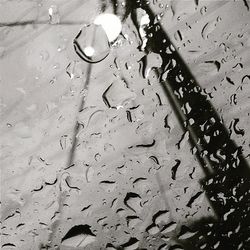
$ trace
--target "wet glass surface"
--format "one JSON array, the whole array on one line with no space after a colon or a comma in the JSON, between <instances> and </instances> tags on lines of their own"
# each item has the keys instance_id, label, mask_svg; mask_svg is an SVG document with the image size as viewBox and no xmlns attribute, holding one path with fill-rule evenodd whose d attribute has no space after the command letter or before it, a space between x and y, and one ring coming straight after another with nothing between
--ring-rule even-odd
<instances>
[{"instance_id":1,"label":"wet glass surface","mask_svg":"<svg viewBox=\"0 0 250 250\"><path fill-rule=\"evenodd\" d=\"M250 114L250 54L250 20L249 1L185 0L117 1L113 0L9 1L1 0L0 5L0 59L1 111L1 243L2 249L58 249L62 250L99 249L233 249L250 249L250 169L249 165L250 147Z\"/></svg>"}]
</instances>

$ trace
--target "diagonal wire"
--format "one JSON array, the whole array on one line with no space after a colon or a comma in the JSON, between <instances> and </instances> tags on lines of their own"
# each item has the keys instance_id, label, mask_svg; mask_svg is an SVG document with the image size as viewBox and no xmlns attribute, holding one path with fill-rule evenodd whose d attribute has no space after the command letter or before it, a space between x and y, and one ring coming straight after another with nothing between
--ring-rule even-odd
<instances>
[{"instance_id":1,"label":"diagonal wire","mask_svg":"<svg viewBox=\"0 0 250 250\"><path fill-rule=\"evenodd\" d=\"M48 24L54 26L69 25L78 25L87 24L87 22L85 21L81 21L75 22L77 21L60 21L59 23L53 24L49 24L50 23L46 20L44 21L34 20L25 20L27 21L23 21L7 22L0 22L0 27L15 27L19 26L34 25L44 25Z\"/></svg>"}]
</instances>

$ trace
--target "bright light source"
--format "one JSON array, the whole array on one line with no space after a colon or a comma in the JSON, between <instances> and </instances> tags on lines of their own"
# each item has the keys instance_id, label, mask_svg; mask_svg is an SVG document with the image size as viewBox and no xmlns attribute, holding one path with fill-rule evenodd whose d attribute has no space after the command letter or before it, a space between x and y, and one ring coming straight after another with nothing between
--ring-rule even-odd
<instances>
[{"instance_id":1,"label":"bright light source","mask_svg":"<svg viewBox=\"0 0 250 250\"><path fill-rule=\"evenodd\" d=\"M89 46L87 47L85 47L83 52L87 55L86 56L90 57L94 55L95 51L93 47Z\"/></svg>"},{"instance_id":2,"label":"bright light source","mask_svg":"<svg viewBox=\"0 0 250 250\"><path fill-rule=\"evenodd\" d=\"M120 33L122 29L122 25L120 20L116 15L107 13L103 13L105 14L101 14L95 18L97 19L94 20L94 24L102 26L104 30L107 35L109 42L111 42L115 40L118 36Z\"/></svg>"}]
</instances>

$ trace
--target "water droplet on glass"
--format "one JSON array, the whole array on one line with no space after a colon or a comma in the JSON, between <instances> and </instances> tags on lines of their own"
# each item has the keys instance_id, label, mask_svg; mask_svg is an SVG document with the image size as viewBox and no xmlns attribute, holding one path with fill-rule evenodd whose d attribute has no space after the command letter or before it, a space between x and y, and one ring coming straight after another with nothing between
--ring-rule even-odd
<instances>
[{"instance_id":1,"label":"water droplet on glass","mask_svg":"<svg viewBox=\"0 0 250 250\"><path fill-rule=\"evenodd\" d=\"M126 217L127 225L129 228L133 228L139 223L143 221L137 216L128 216Z\"/></svg>"},{"instance_id":2,"label":"water droplet on glass","mask_svg":"<svg viewBox=\"0 0 250 250\"><path fill-rule=\"evenodd\" d=\"M168 233L176 229L177 225L177 223L175 222L171 222L167 224L162 228L161 233L163 234Z\"/></svg>"},{"instance_id":3,"label":"water droplet on glass","mask_svg":"<svg viewBox=\"0 0 250 250\"><path fill-rule=\"evenodd\" d=\"M182 225L181 230L178 236L178 239L182 240L187 239L195 235L197 232L193 232L191 229L186 226L183 226Z\"/></svg>"},{"instance_id":4,"label":"water droplet on glass","mask_svg":"<svg viewBox=\"0 0 250 250\"><path fill-rule=\"evenodd\" d=\"M95 172L93 167L91 166L87 166L85 174L86 180L88 183L92 181L94 175L94 171Z\"/></svg>"},{"instance_id":5,"label":"water droplet on glass","mask_svg":"<svg viewBox=\"0 0 250 250\"><path fill-rule=\"evenodd\" d=\"M84 247L96 241L96 236L91 230L89 225L77 225L70 229L65 236L64 236L62 240L62 244L63 246L74 247Z\"/></svg>"},{"instance_id":6,"label":"water droplet on glass","mask_svg":"<svg viewBox=\"0 0 250 250\"><path fill-rule=\"evenodd\" d=\"M141 8L136 8L135 13L136 22L138 23L139 27L139 39L141 40L137 42L140 44L139 49L142 51L144 51L146 47L148 39L147 38L147 34L146 29L150 22L149 16L148 15L145 10L144 10Z\"/></svg>"},{"instance_id":7,"label":"water droplet on glass","mask_svg":"<svg viewBox=\"0 0 250 250\"><path fill-rule=\"evenodd\" d=\"M183 40L183 37L181 32L179 31L181 30L177 30L174 34L174 36L175 40L179 42Z\"/></svg>"},{"instance_id":8,"label":"water droplet on glass","mask_svg":"<svg viewBox=\"0 0 250 250\"><path fill-rule=\"evenodd\" d=\"M205 38L205 40L208 39L209 34L210 34L214 31L215 27L216 29L217 21L210 21L212 22L207 22L204 26L202 30L201 34L204 40Z\"/></svg>"},{"instance_id":9,"label":"water droplet on glass","mask_svg":"<svg viewBox=\"0 0 250 250\"><path fill-rule=\"evenodd\" d=\"M80 58L90 63L96 63L101 61L105 59L108 55L110 51L110 45L106 33L101 25L91 24L84 26L80 31L74 40L73 44L76 52Z\"/></svg>"},{"instance_id":10,"label":"water droplet on glass","mask_svg":"<svg viewBox=\"0 0 250 250\"><path fill-rule=\"evenodd\" d=\"M66 72L69 76L71 80L72 79L81 78L81 77L83 74L81 64L79 61L72 61L74 62L70 62L66 68Z\"/></svg>"},{"instance_id":11,"label":"water droplet on glass","mask_svg":"<svg viewBox=\"0 0 250 250\"><path fill-rule=\"evenodd\" d=\"M196 204L201 202L203 200L204 196L200 196L205 193L202 191L200 191L198 192L190 198L190 199L186 205L186 206L191 208L194 202L195 204L196 202Z\"/></svg>"},{"instance_id":12,"label":"water droplet on glass","mask_svg":"<svg viewBox=\"0 0 250 250\"><path fill-rule=\"evenodd\" d=\"M139 177L141 178L137 178L133 183L133 187L137 190L142 191L140 192L145 192L150 186L150 184L148 180L146 179L148 178Z\"/></svg>"},{"instance_id":13,"label":"water droplet on glass","mask_svg":"<svg viewBox=\"0 0 250 250\"><path fill-rule=\"evenodd\" d=\"M241 81L243 85L244 84L245 86L245 84L248 85L246 84L250 85L250 75L246 75L244 76L243 76Z\"/></svg>"},{"instance_id":14,"label":"water droplet on glass","mask_svg":"<svg viewBox=\"0 0 250 250\"><path fill-rule=\"evenodd\" d=\"M159 233L160 231L157 225L151 224L153 225L151 225L145 230L151 235L153 235Z\"/></svg>"},{"instance_id":15,"label":"water droplet on glass","mask_svg":"<svg viewBox=\"0 0 250 250\"><path fill-rule=\"evenodd\" d=\"M122 219L126 213L126 212L123 208L119 208L119 210L118 208L116 212L118 215L118 217L119 215Z\"/></svg>"},{"instance_id":16,"label":"water droplet on glass","mask_svg":"<svg viewBox=\"0 0 250 250\"><path fill-rule=\"evenodd\" d=\"M179 148L178 149L184 148L183 147L186 143L187 141L188 143L189 137L189 131L187 131L183 134L182 135L182 136L178 143L175 145Z\"/></svg>"},{"instance_id":17,"label":"water droplet on glass","mask_svg":"<svg viewBox=\"0 0 250 250\"><path fill-rule=\"evenodd\" d=\"M50 24L56 24L60 23L60 14L57 6L55 5L51 5L49 9L48 8L49 20Z\"/></svg>"},{"instance_id":18,"label":"water droplet on glass","mask_svg":"<svg viewBox=\"0 0 250 250\"><path fill-rule=\"evenodd\" d=\"M122 245L122 249L127 250L134 250L138 249L139 245L139 240L136 238L130 238L129 241L128 241L124 244Z\"/></svg>"},{"instance_id":19,"label":"water droplet on glass","mask_svg":"<svg viewBox=\"0 0 250 250\"><path fill-rule=\"evenodd\" d=\"M43 50L40 52L40 56L43 61L47 61L48 60L50 56L48 51L47 50Z\"/></svg>"},{"instance_id":20,"label":"water droplet on glass","mask_svg":"<svg viewBox=\"0 0 250 250\"><path fill-rule=\"evenodd\" d=\"M207 13L207 8L208 7L204 6L202 7L201 7L200 11L201 15L205 15L206 11Z\"/></svg>"},{"instance_id":21,"label":"water droplet on glass","mask_svg":"<svg viewBox=\"0 0 250 250\"><path fill-rule=\"evenodd\" d=\"M144 78L148 78L152 69L160 68L162 64L162 59L160 55L156 53L150 52L148 55L142 58L143 65L142 70L143 70L143 74Z\"/></svg>"},{"instance_id":22,"label":"water droplet on glass","mask_svg":"<svg viewBox=\"0 0 250 250\"><path fill-rule=\"evenodd\" d=\"M154 221L156 225L167 224L169 222L170 216L170 212L167 210L162 210L164 211L160 211L156 213L153 217L153 221Z\"/></svg>"},{"instance_id":23,"label":"water droplet on glass","mask_svg":"<svg viewBox=\"0 0 250 250\"><path fill-rule=\"evenodd\" d=\"M117 184L116 183L115 181L111 181L105 180L107 181L101 181L99 184L102 189L106 192L110 192L114 191L114 188L115 190Z\"/></svg>"},{"instance_id":24,"label":"water droplet on glass","mask_svg":"<svg viewBox=\"0 0 250 250\"><path fill-rule=\"evenodd\" d=\"M142 208L141 203L141 196L135 193L130 192L129 194L128 192L124 200L124 204L129 208L136 213L139 213L140 212Z\"/></svg>"},{"instance_id":25,"label":"water droplet on glass","mask_svg":"<svg viewBox=\"0 0 250 250\"><path fill-rule=\"evenodd\" d=\"M143 113L144 106L140 105L133 107L127 110L127 118L129 122L137 122L143 119L144 117L144 111Z\"/></svg>"},{"instance_id":26,"label":"water droplet on glass","mask_svg":"<svg viewBox=\"0 0 250 250\"><path fill-rule=\"evenodd\" d=\"M130 103L130 102L136 98L136 94L133 92L127 87L125 82L121 80L117 80L111 84L105 91L102 96L103 98L103 100L107 107L111 108L115 108L118 109L123 107Z\"/></svg>"}]
</instances>

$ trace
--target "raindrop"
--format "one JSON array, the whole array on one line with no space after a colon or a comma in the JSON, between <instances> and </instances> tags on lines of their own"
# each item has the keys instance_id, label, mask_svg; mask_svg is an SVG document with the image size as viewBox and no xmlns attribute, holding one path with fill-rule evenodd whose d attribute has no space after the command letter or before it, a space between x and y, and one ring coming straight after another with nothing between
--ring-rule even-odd
<instances>
[{"instance_id":1,"label":"raindrop","mask_svg":"<svg viewBox=\"0 0 250 250\"><path fill-rule=\"evenodd\" d=\"M129 192L126 196L124 200L124 204L130 209L136 213L141 211L142 208L141 203L141 196L135 193Z\"/></svg>"},{"instance_id":2,"label":"raindrop","mask_svg":"<svg viewBox=\"0 0 250 250\"><path fill-rule=\"evenodd\" d=\"M129 122L136 122L141 121L144 117L144 110L143 112L144 107L143 105L140 105L130 108L126 111L127 113L127 118Z\"/></svg>"},{"instance_id":3,"label":"raindrop","mask_svg":"<svg viewBox=\"0 0 250 250\"><path fill-rule=\"evenodd\" d=\"M71 80L72 79L81 78L81 77L83 74L81 66L81 63L78 61L72 61L74 62L70 62L66 68L66 72L69 76Z\"/></svg>"},{"instance_id":4,"label":"raindrop","mask_svg":"<svg viewBox=\"0 0 250 250\"><path fill-rule=\"evenodd\" d=\"M214 244L213 248L216 249L217 249L220 244L220 241L218 241L218 242Z\"/></svg>"},{"instance_id":5,"label":"raindrop","mask_svg":"<svg viewBox=\"0 0 250 250\"><path fill-rule=\"evenodd\" d=\"M163 227L161 231L162 234L168 233L176 229L177 225L177 223L175 222L171 222L166 225L164 226Z\"/></svg>"},{"instance_id":6,"label":"raindrop","mask_svg":"<svg viewBox=\"0 0 250 250\"><path fill-rule=\"evenodd\" d=\"M133 187L138 190L141 191L145 192L148 188L149 188L150 184L147 179L148 178L139 177L141 178L137 178L133 183Z\"/></svg>"},{"instance_id":7,"label":"raindrop","mask_svg":"<svg viewBox=\"0 0 250 250\"><path fill-rule=\"evenodd\" d=\"M229 128L231 129L232 127L233 129L235 133L235 134L243 136L245 135L245 133L244 129L241 129L237 127L238 122L239 124L239 119L237 118L235 118L231 123Z\"/></svg>"},{"instance_id":8,"label":"raindrop","mask_svg":"<svg viewBox=\"0 0 250 250\"><path fill-rule=\"evenodd\" d=\"M51 5L49 9L48 8L49 20L50 24L56 24L60 23L60 14L57 6L55 5Z\"/></svg>"},{"instance_id":9,"label":"raindrop","mask_svg":"<svg viewBox=\"0 0 250 250\"><path fill-rule=\"evenodd\" d=\"M154 235L160 232L160 231L157 225L153 224L149 226L146 230L150 235Z\"/></svg>"},{"instance_id":10,"label":"raindrop","mask_svg":"<svg viewBox=\"0 0 250 250\"><path fill-rule=\"evenodd\" d=\"M65 135L61 136L59 143L62 150L68 149L67 148L70 143L69 140L68 135Z\"/></svg>"},{"instance_id":11,"label":"raindrop","mask_svg":"<svg viewBox=\"0 0 250 250\"><path fill-rule=\"evenodd\" d=\"M122 249L127 250L134 250L138 249L139 244L139 240L136 238L132 238L134 237L130 238L127 242L122 245Z\"/></svg>"},{"instance_id":12,"label":"raindrop","mask_svg":"<svg viewBox=\"0 0 250 250\"><path fill-rule=\"evenodd\" d=\"M173 245L168 249L171 250L184 250L184 248L180 245Z\"/></svg>"},{"instance_id":13,"label":"raindrop","mask_svg":"<svg viewBox=\"0 0 250 250\"><path fill-rule=\"evenodd\" d=\"M205 6L203 6L200 10L201 15L205 15L205 14L207 11L207 7Z\"/></svg>"},{"instance_id":14,"label":"raindrop","mask_svg":"<svg viewBox=\"0 0 250 250\"><path fill-rule=\"evenodd\" d=\"M144 144L140 144L136 145L136 147L141 148L147 148L154 147L156 142L154 138L153 141L150 143ZM128 148L134 148L132 147L134 146L130 147Z\"/></svg>"},{"instance_id":15,"label":"raindrop","mask_svg":"<svg viewBox=\"0 0 250 250\"><path fill-rule=\"evenodd\" d=\"M206 248L207 246L207 244L205 243L201 245L200 248L202 250Z\"/></svg>"},{"instance_id":16,"label":"raindrop","mask_svg":"<svg viewBox=\"0 0 250 250\"><path fill-rule=\"evenodd\" d=\"M126 213L126 212L123 208L119 208L119 210L118 208L116 212L118 215L119 216L122 218L124 218L124 216Z\"/></svg>"},{"instance_id":17,"label":"raindrop","mask_svg":"<svg viewBox=\"0 0 250 250\"><path fill-rule=\"evenodd\" d=\"M117 248L110 243L108 243L105 248L107 250L117 250Z\"/></svg>"},{"instance_id":18,"label":"raindrop","mask_svg":"<svg viewBox=\"0 0 250 250\"><path fill-rule=\"evenodd\" d=\"M40 56L43 61L47 61L48 60L50 56L48 51L47 50L43 50L40 52Z\"/></svg>"},{"instance_id":19,"label":"raindrop","mask_svg":"<svg viewBox=\"0 0 250 250\"><path fill-rule=\"evenodd\" d=\"M213 32L216 27L217 21L212 21L207 23L206 23L203 28L201 34L204 40L205 38L205 40L209 38L207 37Z\"/></svg>"},{"instance_id":20,"label":"raindrop","mask_svg":"<svg viewBox=\"0 0 250 250\"><path fill-rule=\"evenodd\" d=\"M87 168L85 174L86 179L87 183L90 183L92 180L94 175L94 171L95 172L93 167L91 166L87 166Z\"/></svg>"},{"instance_id":21,"label":"raindrop","mask_svg":"<svg viewBox=\"0 0 250 250\"><path fill-rule=\"evenodd\" d=\"M162 59L160 55L156 53L150 52L150 53L141 59L143 63L143 67L142 68L143 72L143 76L144 78L148 78L150 74L150 72L154 69L160 68L162 64Z\"/></svg>"},{"instance_id":22,"label":"raindrop","mask_svg":"<svg viewBox=\"0 0 250 250\"><path fill-rule=\"evenodd\" d=\"M156 225L159 225L163 223L165 224L169 222L170 216L170 212L167 210L162 210L164 211L159 211L153 216L153 220Z\"/></svg>"},{"instance_id":23,"label":"raindrop","mask_svg":"<svg viewBox=\"0 0 250 250\"><path fill-rule=\"evenodd\" d=\"M242 81L241 79L242 84L250 84L250 75L245 75L242 79Z\"/></svg>"},{"instance_id":24,"label":"raindrop","mask_svg":"<svg viewBox=\"0 0 250 250\"><path fill-rule=\"evenodd\" d=\"M107 218L107 216L105 216L103 217L98 219L97 222L99 225L104 225L105 222Z\"/></svg>"},{"instance_id":25,"label":"raindrop","mask_svg":"<svg viewBox=\"0 0 250 250\"><path fill-rule=\"evenodd\" d=\"M170 133L171 129L171 126L169 124L169 114L165 116L164 121L164 128L167 128Z\"/></svg>"},{"instance_id":26,"label":"raindrop","mask_svg":"<svg viewBox=\"0 0 250 250\"><path fill-rule=\"evenodd\" d=\"M136 134L138 134L144 137L146 137L149 135L147 134L153 133L153 125L152 123L147 121L148 122L144 122L138 125L138 127L136 129Z\"/></svg>"},{"instance_id":27,"label":"raindrop","mask_svg":"<svg viewBox=\"0 0 250 250\"><path fill-rule=\"evenodd\" d=\"M221 63L219 61L215 60L213 61L205 61L205 63L212 64L214 64L218 72L219 72L219 71L221 67Z\"/></svg>"},{"instance_id":28,"label":"raindrop","mask_svg":"<svg viewBox=\"0 0 250 250\"><path fill-rule=\"evenodd\" d=\"M141 42L140 49L142 51L144 51L147 45L147 41L148 42L146 29L150 22L150 21L149 17L145 10L141 9L142 8L137 8L136 11L136 20L139 25L139 34Z\"/></svg>"},{"instance_id":29,"label":"raindrop","mask_svg":"<svg viewBox=\"0 0 250 250\"><path fill-rule=\"evenodd\" d=\"M183 225L181 228L181 230L178 236L179 239L182 240L190 238L196 234L197 232L190 231L192 230L186 226Z\"/></svg>"},{"instance_id":30,"label":"raindrop","mask_svg":"<svg viewBox=\"0 0 250 250\"><path fill-rule=\"evenodd\" d=\"M109 143L105 143L104 147L104 151L107 152L111 152L115 151L115 147L111 144Z\"/></svg>"},{"instance_id":31,"label":"raindrop","mask_svg":"<svg viewBox=\"0 0 250 250\"><path fill-rule=\"evenodd\" d=\"M117 80L111 84L105 91L102 96L103 100L107 107L111 108L115 108L118 109L123 107L130 103L130 102L136 98L136 94L133 92L127 87L125 82L121 80Z\"/></svg>"},{"instance_id":32,"label":"raindrop","mask_svg":"<svg viewBox=\"0 0 250 250\"><path fill-rule=\"evenodd\" d=\"M106 192L110 192L114 191L114 190L116 187L116 182L114 181L101 181L99 184L102 189Z\"/></svg>"},{"instance_id":33,"label":"raindrop","mask_svg":"<svg viewBox=\"0 0 250 250\"><path fill-rule=\"evenodd\" d=\"M236 65L231 68L238 70L239 71L243 68L243 64L241 63L237 63Z\"/></svg>"},{"instance_id":34,"label":"raindrop","mask_svg":"<svg viewBox=\"0 0 250 250\"><path fill-rule=\"evenodd\" d=\"M191 208L193 203L205 192L202 191L197 192L194 196L192 196L186 205L186 206Z\"/></svg>"},{"instance_id":35,"label":"raindrop","mask_svg":"<svg viewBox=\"0 0 250 250\"><path fill-rule=\"evenodd\" d=\"M181 163L181 161L179 160L175 160L176 162L176 164L172 167L171 172L172 176L171 176L174 181L176 178L176 174L177 170Z\"/></svg>"},{"instance_id":36,"label":"raindrop","mask_svg":"<svg viewBox=\"0 0 250 250\"><path fill-rule=\"evenodd\" d=\"M89 225L78 225L73 227L68 231L68 232L62 239L62 245L72 247L84 247L89 244L94 242L96 240L96 236L91 230Z\"/></svg>"},{"instance_id":37,"label":"raindrop","mask_svg":"<svg viewBox=\"0 0 250 250\"><path fill-rule=\"evenodd\" d=\"M110 50L110 46L107 35L101 25L91 24L84 26L80 31L74 40L73 44L76 52L80 58L90 63L96 63L101 61L105 59L109 54Z\"/></svg>"},{"instance_id":38,"label":"raindrop","mask_svg":"<svg viewBox=\"0 0 250 250\"><path fill-rule=\"evenodd\" d=\"M232 105L234 105L232 104L237 105L237 98L236 94L232 94L230 97L230 104Z\"/></svg>"},{"instance_id":39,"label":"raindrop","mask_svg":"<svg viewBox=\"0 0 250 250\"><path fill-rule=\"evenodd\" d=\"M159 247L157 250L168 250L169 249L167 244L165 243L160 246ZM163 238L162 237L162 239L163 239Z\"/></svg>"},{"instance_id":40,"label":"raindrop","mask_svg":"<svg viewBox=\"0 0 250 250\"><path fill-rule=\"evenodd\" d=\"M129 228L133 228L139 223L143 221L137 216L128 216L126 217L127 225Z\"/></svg>"},{"instance_id":41,"label":"raindrop","mask_svg":"<svg viewBox=\"0 0 250 250\"><path fill-rule=\"evenodd\" d=\"M230 84L235 85L235 84L232 80L231 78L227 77L226 78L226 79Z\"/></svg>"},{"instance_id":42,"label":"raindrop","mask_svg":"<svg viewBox=\"0 0 250 250\"><path fill-rule=\"evenodd\" d=\"M176 145L178 149L181 149L189 139L189 131L186 131L186 132L182 134L182 136L180 140Z\"/></svg>"},{"instance_id":43,"label":"raindrop","mask_svg":"<svg viewBox=\"0 0 250 250\"><path fill-rule=\"evenodd\" d=\"M80 210L83 212L90 211L88 210L92 207L91 203L90 205L84 207Z\"/></svg>"},{"instance_id":44,"label":"raindrop","mask_svg":"<svg viewBox=\"0 0 250 250\"><path fill-rule=\"evenodd\" d=\"M16 248L16 245L12 243L6 243L4 244L3 244L1 248L5 248L12 249L13 246L13 249Z\"/></svg>"},{"instance_id":45,"label":"raindrop","mask_svg":"<svg viewBox=\"0 0 250 250\"><path fill-rule=\"evenodd\" d=\"M231 208L230 210L223 215L223 219L225 222L228 218L228 214L229 215L236 210Z\"/></svg>"},{"instance_id":46,"label":"raindrop","mask_svg":"<svg viewBox=\"0 0 250 250\"><path fill-rule=\"evenodd\" d=\"M14 133L20 138L24 139L32 137L32 132L30 128L26 125L22 123L19 123L19 124L15 126Z\"/></svg>"},{"instance_id":47,"label":"raindrop","mask_svg":"<svg viewBox=\"0 0 250 250\"><path fill-rule=\"evenodd\" d=\"M95 161L98 161L96 162L100 161L101 157L101 154L100 153L96 153L94 156Z\"/></svg>"},{"instance_id":48,"label":"raindrop","mask_svg":"<svg viewBox=\"0 0 250 250\"><path fill-rule=\"evenodd\" d=\"M175 40L179 42L183 40L183 37L180 31L181 30L177 30L174 35Z\"/></svg>"},{"instance_id":49,"label":"raindrop","mask_svg":"<svg viewBox=\"0 0 250 250\"><path fill-rule=\"evenodd\" d=\"M72 181L73 183L72 179L73 180L71 176L67 176L69 177L65 179L65 181L67 185L70 189L79 190L77 191L81 190L76 186L73 186L73 185Z\"/></svg>"}]
</instances>

